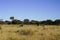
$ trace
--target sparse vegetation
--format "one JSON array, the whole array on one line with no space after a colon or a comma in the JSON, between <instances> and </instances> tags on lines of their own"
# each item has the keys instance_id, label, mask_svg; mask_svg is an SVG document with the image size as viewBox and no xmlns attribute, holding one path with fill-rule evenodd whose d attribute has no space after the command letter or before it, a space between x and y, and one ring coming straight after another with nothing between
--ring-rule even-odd
<instances>
[{"instance_id":1,"label":"sparse vegetation","mask_svg":"<svg viewBox=\"0 0 60 40\"><path fill-rule=\"evenodd\" d=\"M45 29L43 28L43 26L40 25L39 27L35 25L24 25L24 27L18 27L18 25L2 25L1 27L2 27L2 30L1 31L2 33L0 33L0 38L1 40L60 40L60 26L54 26L54 25L45 25ZM14 26L14 27L10 27L10 26ZM11 31L11 32L8 32ZM9 27L8 26L9 26ZM29 26L29 27L28 26ZM17 28L18 27L18 28Z\"/></svg>"},{"instance_id":2,"label":"sparse vegetation","mask_svg":"<svg viewBox=\"0 0 60 40\"><path fill-rule=\"evenodd\" d=\"M1 20L0 23L0 31L1 29L0 34L0 40L60 40L60 20L58 19L54 21L50 20L41 21L31 20L31 21L28 19L24 19L24 21L19 20L14 18L15 17L10 17L11 21L6 20L4 21ZM2 24L3 24L3 25L2 26ZM9 24L9 25L8 26L8 24Z\"/></svg>"}]
</instances>

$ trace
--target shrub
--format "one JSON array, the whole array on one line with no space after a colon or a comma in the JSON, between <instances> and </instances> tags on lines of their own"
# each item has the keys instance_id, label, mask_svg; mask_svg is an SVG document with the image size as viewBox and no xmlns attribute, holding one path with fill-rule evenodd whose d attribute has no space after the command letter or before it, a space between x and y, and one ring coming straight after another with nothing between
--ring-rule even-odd
<instances>
[{"instance_id":1,"label":"shrub","mask_svg":"<svg viewBox=\"0 0 60 40\"><path fill-rule=\"evenodd\" d=\"M19 32L19 34L24 35L32 35L34 33L30 30L19 30L16 32Z\"/></svg>"},{"instance_id":2,"label":"shrub","mask_svg":"<svg viewBox=\"0 0 60 40\"><path fill-rule=\"evenodd\" d=\"M20 24L19 27L23 27L23 24Z\"/></svg>"}]
</instances>

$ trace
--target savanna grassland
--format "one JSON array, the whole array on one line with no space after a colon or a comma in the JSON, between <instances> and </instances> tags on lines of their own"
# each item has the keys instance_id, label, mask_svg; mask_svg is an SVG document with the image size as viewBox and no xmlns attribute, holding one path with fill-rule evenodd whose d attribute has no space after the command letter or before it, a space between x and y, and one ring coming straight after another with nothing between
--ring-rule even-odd
<instances>
[{"instance_id":1,"label":"savanna grassland","mask_svg":"<svg viewBox=\"0 0 60 40\"><path fill-rule=\"evenodd\" d=\"M22 25L24 26L18 25L0 25L0 40L60 40L60 26L56 25L38 25L40 26L34 25Z\"/></svg>"}]
</instances>

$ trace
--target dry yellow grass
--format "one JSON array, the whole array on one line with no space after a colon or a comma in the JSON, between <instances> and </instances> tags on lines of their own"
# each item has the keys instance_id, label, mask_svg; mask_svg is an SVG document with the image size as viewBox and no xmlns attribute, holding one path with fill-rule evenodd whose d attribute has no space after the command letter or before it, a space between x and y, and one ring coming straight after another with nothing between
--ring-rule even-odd
<instances>
[{"instance_id":1,"label":"dry yellow grass","mask_svg":"<svg viewBox=\"0 0 60 40\"><path fill-rule=\"evenodd\" d=\"M31 25L24 25L23 27L19 27L19 25L0 25L1 29L0 30L0 40L60 40L60 26L47 25L45 27L41 26ZM18 33L20 32L15 32L18 30L29 30L33 32L33 34L31 35L22 35Z\"/></svg>"}]
</instances>

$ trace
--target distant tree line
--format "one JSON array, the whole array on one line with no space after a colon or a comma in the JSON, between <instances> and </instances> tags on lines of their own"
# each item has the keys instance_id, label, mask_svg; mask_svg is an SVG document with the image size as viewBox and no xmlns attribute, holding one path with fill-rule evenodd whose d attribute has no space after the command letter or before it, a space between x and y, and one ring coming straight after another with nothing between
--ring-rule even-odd
<instances>
[{"instance_id":1,"label":"distant tree line","mask_svg":"<svg viewBox=\"0 0 60 40\"><path fill-rule=\"evenodd\" d=\"M0 20L0 24L24 24L29 25L27 24L32 25L60 25L60 19L56 19L55 21L49 20L42 21L32 20L31 21L28 19L24 19L23 21L16 19L12 16L10 17L11 21L7 20L3 21L4 20Z\"/></svg>"}]
</instances>

